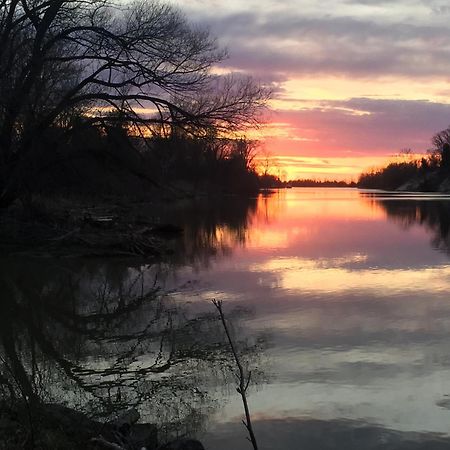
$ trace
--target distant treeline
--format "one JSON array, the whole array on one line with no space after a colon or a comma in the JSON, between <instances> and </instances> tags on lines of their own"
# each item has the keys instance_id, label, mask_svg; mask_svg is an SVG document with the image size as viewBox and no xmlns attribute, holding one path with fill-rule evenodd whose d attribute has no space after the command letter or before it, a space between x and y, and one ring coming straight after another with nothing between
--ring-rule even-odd
<instances>
[{"instance_id":1,"label":"distant treeline","mask_svg":"<svg viewBox=\"0 0 450 450\"><path fill-rule=\"evenodd\" d=\"M285 181L281 181L280 178L270 174L263 175L259 175L258 180L259 184L261 188L281 188L304 187L355 187L357 186L355 182L351 182L332 180L322 180L322 181L314 179L300 179Z\"/></svg>"},{"instance_id":2,"label":"distant treeline","mask_svg":"<svg viewBox=\"0 0 450 450\"><path fill-rule=\"evenodd\" d=\"M356 187L356 183L352 181L352 182L341 181L333 180L325 180L321 181L312 179L299 179L288 182L288 184L293 187Z\"/></svg>"},{"instance_id":3,"label":"distant treeline","mask_svg":"<svg viewBox=\"0 0 450 450\"><path fill-rule=\"evenodd\" d=\"M427 191L450 191L450 127L433 136L432 141L433 146L422 158L413 158L410 152L404 153L404 161L392 162L383 168L373 169L363 173L359 177L357 184L359 188L373 189L394 190Z\"/></svg>"},{"instance_id":4,"label":"distant treeline","mask_svg":"<svg viewBox=\"0 0 450 450\"><path fill-rule=\"evenodd\" d=\"M162 128L153 128L151 135L144 136L130 124L117 122L113 116L104 118L101 125L93 125L82 117L78 117L68 133L66 128L55 126L48 129L34 149L37 158L32 172L23 184L29 194L92 195L125 195L133 197L144 197L155 188L171 187L184 192L223 194L234 193L253 194L260 189L299 187L355 187L355 183L333 180L300 179L285 181L270 173L258 174L255 158L257 154L257 143L244 138L226 138L220 135L212 128L208 134L198 135L185 130L172 127L169 134Z\"/></svg>"}]
</instances>

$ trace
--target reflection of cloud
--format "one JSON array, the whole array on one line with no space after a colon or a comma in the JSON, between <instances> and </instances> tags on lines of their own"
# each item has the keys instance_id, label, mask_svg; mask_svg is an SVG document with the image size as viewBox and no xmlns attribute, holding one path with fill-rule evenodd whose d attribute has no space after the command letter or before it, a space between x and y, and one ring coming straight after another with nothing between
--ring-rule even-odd
<instances>
[{"instance_id":1,"label":"reflection of cloud","mask_svg":"<svg viewBox=\"0 0 450 450\"><path fill-rule=\"evenodd\" d=\"M278 273L281 288L300 294L304 292L311 293L334 293L339 294L352 291L371 293L378 295L393 295L397 292L412 292L433 290L435 292L443 292L450 291L450 266L439 266L428 268L421 268L417 270L410 268L393 270L374 268L354 270L346 269L345 265L357 262L366 262L367 257L360 260L342 258L342 261L330 260L310 260L299 258L273 259L249 267L249 271Z\"/></svg>"},{"instance_id":2,"label":"reflection of cloud","mask_svg":"<svg viewBox=\"0 0 450 450\"><path fill-rule=\"evenodd\" d=\"M265 415L253 417L255 432L264 449L303 450L376 450L385 449L400 450L445 450L449 444L449 438L437 433L410 433L396 431L393 423L389 428L369 423L363 420L345 420L341 419L327 420L316 420L308 418L287 417L282 419ZM205 442L208 448L213 448L217 450L233 449L240 450L248 447L242 427L237 419L237 424L231 423L218 424L213 435L208 435Z\"/></svg>"},{"instance_id":3,"label":"reflection of cloud","mask_svg":"<svg viewBox=\"0 0 450 450\"><path fill-rule=\"evenodd\" d=\"M423 293L406 292L401 296L387 295L380 299L365 293L349 292L342 295L323 293L313 297L305 293L281 293L276 285L270 291L266 285L267 294L255 300L256 318L250 325L252 330L269 326L276 345L270 355L276 375L270 385L251 395L252 410L256 415L270 411L280 417L292 415L322 418L344 417L353 419L366 417L390 427L394 425L403 430L423 430L448 431L448 413L435 405L450 390L449 323L450 312L445 293L438 298L430 296L424 299ZM240 406L237 400L225 408L222 417L236 417L240 412Z\"/></svg>"},{"instance_id":4,"label":"reflection of cloud","mask_svg":"<svg viewBox=\"0 0 450 450\"><path fill-rule=\"evenodd\" d=\"M431 233L422 217L435 218L442 224L442 208L447 202L426 202L422 215L413 215L419 221L406 230L389 221L380 202L369 202L356 191L344 189L290 189L259 200L245 249L232 260L219 264L204 276L205 287L199 298L210 299L217 290L232 306L241 305L254 309L254 316L246 322L246 331L252 334L268 328L273 346L266 354L273 371L270 384L251 390L250 402L255 419L270 414L269 420L303 416L325 419L345 418L366 420L401 430L423 430L448 432L448 411L439 406L450 392L450 304L447 299L450 286L450 267L447 256L435 251L429 244ZM297 449L300 441L295 429L287 427L264 442L268 448ZM242 408L237 395L223 408L217 421L239 420ZM339 447L346 450L372 448L367 440ZM394 205L404 208L403 202L409 202L414 212L418 204L405 194ZM232 436L224 440L229 448L239 449ZM434 444L421 442L412 448L432 449ZM328 448L321 443L315 441L315 448ZM380 445L378 433L374 431L374 441ZM343 442L330 439L331 445Z\"/></svg>"}]
</instances>

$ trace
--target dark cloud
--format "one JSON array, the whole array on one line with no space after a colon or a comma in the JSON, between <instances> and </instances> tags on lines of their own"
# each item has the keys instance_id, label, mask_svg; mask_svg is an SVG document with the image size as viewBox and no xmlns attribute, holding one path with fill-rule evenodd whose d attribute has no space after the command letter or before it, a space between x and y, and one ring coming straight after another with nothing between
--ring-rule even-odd
<instances>
[{"instance_id":1,"label":"dark cloud","mask_svg":"<svg viewBox=\"0 0 450 450\"><path fill-rule=\"evenodd\" d=\"M318 73L348 74L362 76L392 75L423 76L446 75L450 72L450 29L447 25L425 24L418 20L416 22L388 21L383 22L365 17L361 18L325 15L320 17L304 16L300 10L267 13L263 11L239 12L222 16L210 13L203 18L210 26L213 32L228 45L230 56L227 64L232 67L258 73L267 72L291 74ZM434 5L434 10L444 6Z\"/></svg>"},{"instance_id":2,"label":"dark cloud","mask_svg":"<svg viewBox=\"0 0 450 450\"><path fill-rule=\"evenodd\" d=\"M448 0L326 0L320 7L311 0L278 2L276 9L271 1L262 2L260 8L241 6L231 0L230 5L214 8L197 8L195 16L198 21L209 24L212 32L228 47L230 58L224 63L224 67L249 73L269 84L285 103L298 102L298 110L279 111L270 120L287 123L293 139L284 134L275 145L275 153L317 155L319 151L323 157L342 155L351 156L394 153L405 147L417 151L424 151L429 147L432 135L450 124L450 106L429 101L386 100L374 97L355 98L347 101L327 102L311 109L311 102L291 97L305 95L294 92L284 81L303 77L317 77L318 86L323 88L323 76L341 77L345 79L364 79L368 86L382 77L385 88L391 90L386 80L393 79L397 84L410 79L429 87L428 92L432 90L432 82L439 78L439 85L435 87L443 96L447 79L450 83L450 29L445 18L449 9ZM355 95L362 96L361 86L355 85ZM391 91L383 97L395 98ZM292 103L285 108L297 108L296 103ZM402 89L402 96L408 96L408 92ZM358 115L358 111L368 113Z\"/></svg>"}]
</instances>

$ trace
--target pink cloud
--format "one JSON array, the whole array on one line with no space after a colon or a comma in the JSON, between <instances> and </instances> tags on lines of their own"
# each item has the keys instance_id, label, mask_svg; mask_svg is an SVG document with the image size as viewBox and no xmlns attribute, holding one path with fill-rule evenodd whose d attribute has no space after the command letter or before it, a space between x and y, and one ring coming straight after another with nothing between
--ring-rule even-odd
<instances>
[{"instance_id":1,"label":"pink cloud","mask_svg":"<svg viewBox=\"0 0 450 450\"><path fill-rule=\"evenodd\" d=\"M291 155L305 154L311 156L362 156L394 154L405 148L410 148L415 152L424 152L429 148L432 135L450 125L450 105L425 101L383 100L362 98L345 101L325 102L327 107L293 111L277 111L274 115L275 122L281 122L291 135L280 137L268 137L265 145L276 154ZM362 110L368 112L363 115L352 114L350 110Z\"/></svg>"}]
</instances>

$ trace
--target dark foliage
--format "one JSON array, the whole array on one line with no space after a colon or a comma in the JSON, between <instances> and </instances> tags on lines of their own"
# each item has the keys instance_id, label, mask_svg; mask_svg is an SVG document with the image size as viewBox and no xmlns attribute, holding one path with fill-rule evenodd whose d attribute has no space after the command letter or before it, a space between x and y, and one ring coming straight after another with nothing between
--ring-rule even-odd
<instances>
[{"instance_id":1,"label":"dark foliage","mask_svg":"<svg viewBox=\"0 0 450 450\"><path fill-rule=\"evenodd\" d=\"M357 183L360 188L392 190L400 189L424 191L447 191L450 187L449 181L450 169L450 127L435 134L432 138L432 148L428 150L427 155L419 159L411 159L407 161L390 163L386 167L379 169L375 169L361 174Z\"/></svg>"},{"instance_id":2,"label":"dark foliage","mask_svg":"<svg viewBox=\"0 0 450 450\"><path fill-rule=\"evenodd\" d=\"M225 54L206 30L192 26L176 8L153 0L114 3L107 0L38 0L34 1L0 0L0 207L7 207L16 199L35 189L34 184L41 181L43 172L50 176L60 165L54 163L70 156L69 160L84 159L90 153L88 161L107 166L119 156L105 144L111 138L123 140L119 129L134 127L135 135L159 125L170 135L174 127L204 136L210 128L236 131L257 123L261 109L268 97L268 92L247 78L232 76L216 76L210 73L212 66L224 58ZM74 144L79 145L80 154L74 154ZM133 176L142 178L142 174L133 170ZM80 135L87 143L80 147ZM79 187L84 183L85 178L79 178ZM122 149L128 147L124 141Z\"/></svg>"},{"instance_id":3,"label":"dark foliage","mask_svg":"<svg viewBox=\"0 0 450 450\"><path fill-rule=\"evenodd\" d=\"M384 168L375 170L361 174L358 181L358 186L363 188L376 189L395 190L412 179L420 175L420 168L415 161L410 162L394 163L387 164L389 165Z\"/></svg>"},{"instance_id":4,"label":"dark foliage","mask_svg":"<svg viewBox=\"0 0 450 450\"><path fill-rule=\"evenodd\" d=\"M157 136L146 140L142 155L154 179L161 183L169 181L173 183L183 183L195 191L226 193L251 193L257 191L259 187L258 177L253 167L253 159L255 151L255 145L252 141L217 137L213 134L205 137L191 136L184 133L178 133L167 137Z\"/></svg>"},{"instance_id":5,"label":"dark foliage","mask_svg":"<svg viewBox=\"0 0 450 450\"><path fill-rule=\"evenodd\" d=\"M351 182L332 180L326 180L322 181L311 179L299 179L288 182L293 187L355 187L357 183Z\"/></svg>"}]
</instances>

